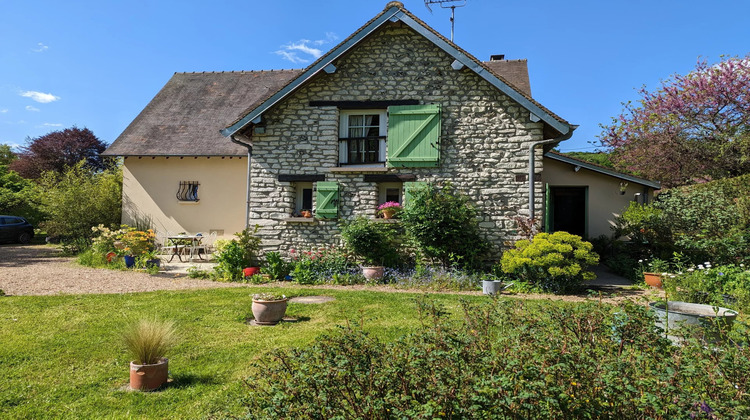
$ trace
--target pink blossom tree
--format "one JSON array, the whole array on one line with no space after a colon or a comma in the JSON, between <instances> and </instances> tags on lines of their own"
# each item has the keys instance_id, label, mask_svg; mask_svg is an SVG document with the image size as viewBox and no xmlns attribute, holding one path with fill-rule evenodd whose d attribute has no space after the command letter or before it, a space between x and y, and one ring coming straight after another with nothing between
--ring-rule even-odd
<instances>
[{"instance_id":1,"label":"pink blossom tree","mask_svg":"<svg viewBox=\"0 0 750 420\"><path fill-rule=\"evenodd\" d=\"M663 82L660 89L650 93L643 87L640 91L641 98L636 104L627 103L622 114L603 129L600 139L602 145L612 150L612 161L620 168L650 179L659 180L666 186L682 185L702 180L736 176L750 172L750 55L744 58L723 58L718 64L710 65L704 60L698 62L695 70L685 76L675 75Z\"/></svg>"}]
</instances>

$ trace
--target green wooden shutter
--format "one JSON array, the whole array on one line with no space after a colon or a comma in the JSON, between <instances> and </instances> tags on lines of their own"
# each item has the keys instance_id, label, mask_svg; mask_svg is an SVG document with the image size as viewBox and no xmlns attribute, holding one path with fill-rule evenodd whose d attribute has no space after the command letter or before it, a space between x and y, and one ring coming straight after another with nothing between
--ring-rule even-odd
<instances>
[{"instance_id":1,"label":"green wooden shutter","mask_svg":"<svg viewBox=\"0 0 750 420\"><path fill-rule=\"evenodd\" d=\"M441 128L440 105L411 105L407 106L392 106L388 108L387 167L438 167L440 147L439 142Z\"/></svg>"},{"instance_id":2,"label":"green wooden shutter","mask_svg":"<svg viewBox=\"0 0 750 420\"><path fill-rule=\"evenodd\" d=\"M316 190L315 217L321 219L334 219L338 217L339 186L337 182L316 182Z\"/></svg>"},{"instance_id":3,"label":"green wooden shutter","mask_svg":"<svg viewBox=\"0 0 750 420\"><path fill-rule=\"evenodd\" d=\"M418 189L426 188L429 184L426 182L404 182L403 187L404 185L404 201L403 206L409 206L413 196L414 191Z\"/></svg>"}]
</instances>

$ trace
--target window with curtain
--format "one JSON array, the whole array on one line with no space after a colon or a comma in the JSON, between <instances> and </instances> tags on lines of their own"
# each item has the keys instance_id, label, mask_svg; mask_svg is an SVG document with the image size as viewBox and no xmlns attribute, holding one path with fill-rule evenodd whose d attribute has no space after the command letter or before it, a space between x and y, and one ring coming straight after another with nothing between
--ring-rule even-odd
<instances>
[{"instance_id":1,"label":"window with curtain","mask_svg":"<svg viewBox=\"0 0 750 420\"><path fill-rule=\"evenodd\" d=\"M385 160L385 144L387 128L385 110L355 110L355 111L341 111L340 144L340 164L383 164Z\"/></svg>"}]
</instances>

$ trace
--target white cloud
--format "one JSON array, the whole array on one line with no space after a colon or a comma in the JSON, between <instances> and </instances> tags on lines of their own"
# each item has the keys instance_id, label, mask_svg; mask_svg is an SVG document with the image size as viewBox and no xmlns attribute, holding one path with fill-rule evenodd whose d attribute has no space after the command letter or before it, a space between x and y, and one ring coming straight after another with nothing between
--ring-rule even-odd
<instances>
[{"instance_id":1,"label":"white cloud","mask_svg":"<svg viewBox=\"0 0 750 420\"><path fill-rule=\"evenodd\" d=\"M0 109L0 113L6 113L10 110L7 109Z\"/></svg>"},{"instance_id":2,"label":"white cloud","mask_svg":"<svg viewBox=\"0 0 750 420\"><path fill-rule=\"evenodd\" d=\"M322 46L337 40L338 38L335 33L329 32L326 35L325 39L313 40L304 39L281 46L281 49L274 52L274 53L295 64L308 63L321 57L324 52L315 46Z\"/></svg>"},{"instance_id":3,"label":"white cloud","mask_svg":"<svg viewBox=\"0 0 750 420\"><path fill-rule=\"evenodd\" d=\"M63 125L64 124L56 123L45 123L41 125L45 127L62 127Z\"/></svg>"},{"instance_id":4,"label":"white cloud","mask_svg":"<svg viewBox=\"0 0 750 420\"><path fill-rule=\"evenodd\" d=\"M30 105L25 107L25 109L28 111L32 111L37 112L41 110L33 106Z\"/></svg>"},{"instance_id":5,"label":"white cloud","mask_svg":"<svg viewBox=\"0 0 750 420\"><path fill-rule=\"evenodd\" d=\"M19 94L24 97L28 97L37 102L42 103L49 103L60 99L61 98L50 93L44 93L36 91L23 91Z\"/></svg>"},{"instance_id":6,"label":"white cloud","mask_svg":"<svg viewBox=\"0 0 750 420\"><path fill-rule=\"evenodd\" d=\"M43 52L49 49L49 47L40 42L41 43L38 43L36 48L32 49L33 52L37 52L38 53Z\"/></svg>"}]
</instances>

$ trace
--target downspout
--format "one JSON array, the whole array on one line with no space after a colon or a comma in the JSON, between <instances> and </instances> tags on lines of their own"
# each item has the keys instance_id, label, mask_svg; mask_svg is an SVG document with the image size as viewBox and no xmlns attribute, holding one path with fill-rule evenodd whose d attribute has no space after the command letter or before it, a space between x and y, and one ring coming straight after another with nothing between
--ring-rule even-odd
<instances>
[{"instance_id":1,"label":"downspout","mask_svg":"<svg viewBox=\"0 0 750 420\"><path fill-rule=\"evenodd\" d=\"M537 146L560 142L568 139L572 136L573 132L578 126L570 126L570 130L565 134L560 137L532 142L529 147L529 172L528 176L529 188L529 218L533 220L535 219L535 190L534 186L535 168L535 149Z\"/></svg>"},{"instance_id":2,"label":"downspout","mask_svg":"<svg viewBox=\"0 0 750 420\"><path fill-rule=\"evenodd\" d=\"M250 202L251 178L251 172L252 150L252 145L238 140L234 137L236 136L231 134L230 139L232 142L247 148L247 156L248 160L247 167L247 176L246 199L246 229L249 228Z\"/></svg>"}]
</instances>

